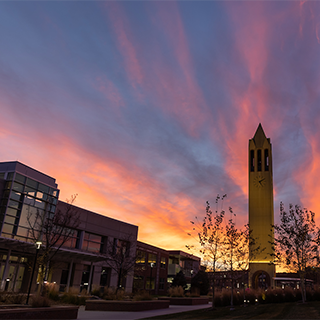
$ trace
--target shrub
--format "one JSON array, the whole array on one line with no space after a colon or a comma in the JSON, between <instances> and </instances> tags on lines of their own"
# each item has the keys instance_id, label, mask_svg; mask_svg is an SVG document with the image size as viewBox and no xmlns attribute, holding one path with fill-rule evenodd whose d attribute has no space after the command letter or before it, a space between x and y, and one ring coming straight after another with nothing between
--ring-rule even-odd
<instances>
[{"instance_id":1,"label":"shrub","mask_svg":"<svg viewBox=\"0 0 320 320\"><path fill-rule=\"evenodd\" d=\"M46 290L48 298L54 301L58 301L59 299L59 286L57 284L53 283L50 283L46 285Z\"/></svg>"},{"instance_id":2,"label":"shrub","mask_svg":"<svg viewBox=\"0 0 320 320\"><path fill-rule=\"evenodd\" d=\"M215 292L214 303L216 307L220 307L222 306L221 293L222 292Z\"/></svg>"},{"instance_id":3,"label":"shrub","mask_svg":"<svg viewBox=\"0 0 320 320\"><path fill-rule=\"evenodd\" d=\"M177 286L179 287L173 287L169 288L168 293L169 296L172 297L184 297L184 290L182 286Z\"/></svg>"},{"instance_id":4,"label":"shrub","mask_svg":"<svg viewBox=\"0 0 320 320\"><path fill-rule=\"evenodd\" d=\"M301 289L295 290L296 294L295 293L296 301L302 300L302 296Z\"/></svg>"},{"instance_id":5,"label":"shrub","mask_svg":"<svg viewBox=\"0 0 320 320\"><path fill-rule=\"evenodd\" d=\"M223 306L227 306L230 305L230 294L228 290L224 288L223 287L221 294L221 302Z\"/></svg>"},{"instance_id":6,"label":"shrub","mask_svg":"<svg viewBox=\"0 0 320 320\"><path fill-rule=\"evenodd\" d=\"M188 292L184 295L187 297L200 297L200 290L197 288L191 288L191 291Z\"/></svg>"},{"instance_id":7,"label":"shrub","mask_svg":"<svg viewBox=\"0 0 320 320\"><path fill-rule=\"evenodd\" d=\"M267 289L265 292L265 299L266 303L275 303L277 299L276 295L274 290L270 289Z\"/></svg>"},{"instance_id":8,"label":"shrub","mask_svg":"<svg viewBox=\"0 0 320 320\"><path fill-rule=\"evenodd\" d=\"M104 291L103 295L103 299L108 300L123 300L125 296L125 291L123 290L117 290L113 288L105 288Z\"/></svg>"},{"instance_id":9,"label":"shrub","mask_svg":"<svg viewBox=\"0 0 320 320\"><path fill-rule=\"evenodd\" d=\"M320 288L316 288L313 292L313 300L320 301Z\"/></svg>"},{"instance_id":10,"label":"shrub","mask_svg":"<svg viewBox=\"0 0 320 320\"><path fill-rule=\"evenodd\" d=\"M313 291L309 288L307 288L306 291L306 299L307 301L311 301L314 300L313 295Z\"/></svg>"},{"instance_id":11,"label":"shrub","mask_svg":"<svg viewBox=\"0 0 320 320\"><path fill-rule=\"evenodd\" d=\"M91 294L98 297L101 297L102 295L100 288L100 286L94 285L92 287Z\"/></svg>"},{"instance_id":12,"label":"shrub","mask_svg":"<svg viewBox=\"0 0 320 320\"><path fill-rule=\"evenodd\" d=\"M5 292L2 296L2 302L9 304L23 304L25 302L26 298L27 297L23 294L16 293L10 292L11 293Z\"/></svg>"},{"instance_id":13,"label":"shrub","mask_svg":"<svg viewBox=\"0 0 320 320\"><path fill-rule=\"evenodd\" d=\"M49 298L37 295L38 296L33 296L31 300L31 306L35 308L38 307L50 307L51 303Z\"/></svg>"},{"instance_id":14,"label":"shrub","mask_svg":"<svg viewBox=\"0 0 320 320\"><path fill-rule=\"evenodd\" d=\"M87 289L82 289L80 293L81 296L87 296L88 294Z\"/></svg>"},{"instance_id":15,"label":"shrub","mask_svg":"<svg viewBox=\"0 0 320 320\"><path fill-rule=\"evenodd\" d=\"M62 302L69 304L80 305L84 305L85 303L86 297L83 295L79 296L79 288L74 287L70 287L68 292L65 291L62 296L61 299ZM83 290L82 291L83 293Z\"/></svg>"},{"instance_id":16,"label":"shrub","mask_svg":"<svg viewBox=\"0 0 320 320\"><path fill-rule=\"evenodd\" d=\"M77 295L79 294L80 289L77 287L70 287L68 291L68 294Z\"/></svg>"},{"instance_id":17,"label":"shrub","mask_svg":"<svg viewBox=\"0 0 320 320\"><path fill-rule=\"evenodd\" d=\"M134 301L139 301L152 300L152 298L149 293L150 292L144 291L140 291L140 292L134 295L133 298Z\"/></svg>"},{"instance_id":18,"label":"shrub","mask_svg":"<svg viewBox=\"0 0 320 320\"><path fill-rule=\"evenodd\" d=\"M258 292L255 291L250 289L246 289L245 292L245 296L243 296L243 289L241 292L241 300L245 299L247 304L255 304L255 301L258 297ZM244 301L241 301L240 304L244 303Z\"/></svg>"},{"instance_id":19,"label":"shrub","mask_svg":"<svg viewBox=\"0 0 320 320\"><path fill-rule=\"evenodd\" d=\"M283 291L284 298L284 302L292 302L296 301L295 294L294 295L294 290L292 288L288 287L286 287Z\"/></svg>"}]
</instances>

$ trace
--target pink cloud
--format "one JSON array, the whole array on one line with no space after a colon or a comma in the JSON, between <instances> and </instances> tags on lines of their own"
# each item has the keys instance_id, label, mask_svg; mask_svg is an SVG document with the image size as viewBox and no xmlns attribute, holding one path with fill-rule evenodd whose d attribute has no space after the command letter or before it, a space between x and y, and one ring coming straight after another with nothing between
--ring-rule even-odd
<instances>
[{"instance_id":1,"label":"pink cloud","mask_svg":"<svg viewBox=\"0 0 320 320\"><path fill-rule=\"evenodd\" d=\"M105 4L106 11L108 18L111 22L116 38L117 42L117 46L123 58L124 62L124 67L127 73L127 75L131 83L132 87L136 89L138 86L142 85L144 78L143 71L140 65L137 53L136 47L134 47L138 44L134 41L133 36L130 31L130 27L128 23L128 20L120 4L115 2L110 3Z\"/></svg>"}]
</instances>

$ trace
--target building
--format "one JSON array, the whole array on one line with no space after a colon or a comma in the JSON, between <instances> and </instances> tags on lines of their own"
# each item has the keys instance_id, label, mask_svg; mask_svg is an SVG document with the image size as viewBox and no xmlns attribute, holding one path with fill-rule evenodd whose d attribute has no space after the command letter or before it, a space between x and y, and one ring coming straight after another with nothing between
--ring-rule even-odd
<instances>
[{"instance_id":1,"label":"building","mask_svg":"<svg viewBox=\"0 0 320 320\"><path fill-rule=\"evenodd\" d=\"M260 123L253 138L249 140L248 162L249 170L249 226L252 231L252 236L256 242L256 246L250 246L249 283L250 287L256 288L262 285L266 287L270 286L274 287L275 265L271 264L273 249L271 243L273 235L270 229L274 223L273 177L272 145L266 136ZM266 249L258 253L254 250L257 245Z\"/></svg>"},{"instance_id":2,"label":"building","mask_svg":"<svg viewBox=\"0 0 320 320\"><path fill-rule=\"evenodd\" d=\"M149 291L151 295L152 294L161 295L165 295L167 291L167 281L168 269L169 255L168 251L145 243L138 241L137 244L137 256L135 269L134 276L133 289L134 291L145 290Z\"/></svg>"},{"instance_id":3,"label":"building","mask_svg":"<svg viewBox=\"0 0 320 320\"><path fill-rule=\"evenodd\" d=\"M215 288L220 290L224 289L228 289L232 288L232 281L234 289L246 289L248 286L248 271L246 270L234 270L233 272L229 271L216 271L214 276L213 273L214 272L208 272L208 276L212 279L214 277L215 281Z\"/></svg>"},{"instance_id":4,"label":"building","mask_svg":"<svg viewBox=\"0 0 320 320\"><path fill-rule=\"evenodd\" d=\"M200 265L201 259L191 254L181 251L169 250L169 258L168 279L168 283L170 286L175 276L175 275L181 271L184 273L187 283L187 289L190 289L192 276L196 274L200 269Z\"/></svg>"},{"instance_id":5,"label":"building","mask_svg":"<svg viewBox=\"0 0 320 320\"><path fill-rule=\"evenodd\" d=\"M59 200L59 190L55 179L17 161L0 163L0 290L6 290L18 292L28 292L32 272L30 272L37 255L43 253L47 234L44 221L69 214L74 218L75 224L67 223L68 237L65 242L58 240L52 247L62 246L48 260L46 267L40 264L33 269L38 270L40 266L48 270L45 281L56 283L61 291L68 290L71 286L89 291L95 288L116 287L121 286L128 292L141 290L148 290L152 294L166 294L169 285L176 273L183 271L189 284L193 274L197 273L200 267L200 258L181 251L169 251L141 242L137 241L138 227L124 222L107 217ZM125 270L125 264L121 261L111 261L116 255L128 260L128 270ZM32 291L36 290L39 281L39 274L34 277L32 284ZM35 244L39 240L43 244L38 251ZM119 274L125 275L123 279ZM36 222L41 222L41 227Z\"/></svg>"},{"instance_id":6,"label":"building","mask_svg":"<svg viewBox=\"0 0 320 320\"><path fill-rule=\"evenodd\" d=\"M73 230L71 238L63 245L50 262L50 271L47 280L58 284L61 291L72 286L89 290L94 286L101 287L117 287L118 274L106 262L107 248L111 246L116 250L122 242L130 242L130 246L126 246L128 254L135 258L138 227L124 222L109 218L58 200L59 192L55 179L25 165L19 162L0 162L0 272L1 290L19 291L26 292L30 281L30 274L29 269L32 265L36 253L35 240L31 233L30 216L33 217L38 214L42 217L63 213L70 209L78 218L77 228ZM122 285L127 291L131 291L133 282L133 273L128 275ZM36 287L36 276L33 282L33 291ZM42 233L38 238L45 237Z\"/></svg>"}]
</instances>

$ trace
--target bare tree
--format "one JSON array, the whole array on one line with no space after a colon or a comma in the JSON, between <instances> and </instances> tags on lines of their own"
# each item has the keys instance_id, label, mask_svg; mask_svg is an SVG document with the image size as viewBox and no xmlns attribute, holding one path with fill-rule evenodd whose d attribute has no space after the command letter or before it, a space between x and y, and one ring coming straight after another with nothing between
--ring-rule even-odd
<instances>
[{"instance_id":1,"label":"bare tree","mask_svg":"<svg viewBox=\"0 0 320 320\"><path fill-rule=\"evenodd\" d=\"M198 240L201 247L200 252L209 263L212 271L212 308L215 309L215 282L216 278L215 276L219 265L222 261L223 253L222 249L223 245L223 235L224 231L222 225L225 213L223 209L223 201L226 195L221 196L217 195L216 200L216 210L213 212L208 201L206 203L206 214L200 224L196 216L197 222L190 221L194 225L193 230L197 232ZM185 246L190 250L195 246ZM222 208L219 211L219 202ZM190 237L193 234L189 233Z\"/></svg>"},{"instance_id":2,"label":"bare tree","mask_svg":"<svg viewBox=\"0 0 320 320\"><path fill-rule=\"evenodd\" d=\"M123 239L115 239L107 241L106 250L106 257L105 261L107 266L114 271L117 275L118 280L117 281L117 287L116 292L120 289L123 283L127 276L133 274L136 262L137 256L134 244L135 240L131 235Z\"/></svg>"},{"instance_id":3,"label":"bare tree","mask_svg":"<svg viewBox=\"0 0 320 320\"><path fill-rule=\"evenodd\" d=\"M274 251L273 257L275 261L275 263L285 265L290 270L298 273L300 277L300 282L302 294L302 301L305 303L306 299L305 276L307 267L314 265L318 260L319 231L316 227L314 218L315 214L307 209L303 209L298 205L293 206L291 203L289 206L289 212L285 211L282 201L280 204L280 223L273 226L275 233L272 243Z\"/></svg>"},{"instance_id":4,"label":"bare tree","mask_svg":"<svg viewBox=\"0 0 320 320\"><path fill-rule=\"evenodd\" d=\"M27 220L29 227L29 238L31 238L34 243L41 242L41 249L37 259L40 266L41 286L42 287L43 282L47 280L50 264L53 258L69 240L76 236L78 225L79 227L79 215L74 210L72 205L75 200L77 195L73 195L70 200L67 200L67 204L64 210L58 209L53 213L51 209L52 203L47 203L47 209L43 212L39 210L35 212L29 211L27 215Z\"/></svg>"}]
</instances>

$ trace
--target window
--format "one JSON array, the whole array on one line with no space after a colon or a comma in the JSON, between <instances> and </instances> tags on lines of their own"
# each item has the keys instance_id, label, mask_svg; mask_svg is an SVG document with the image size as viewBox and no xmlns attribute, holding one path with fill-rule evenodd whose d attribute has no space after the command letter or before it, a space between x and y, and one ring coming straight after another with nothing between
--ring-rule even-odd
<instances>
[{"instance_id":1,"label":"window","mask_svg":"<svg viewBox=\"0 0 320 320\"><path fill-rule=\"evenodd\" d=\"M28 178L27 177L26 185L27 185L35 189L37 189L38 186L38 182L32 179Z\"/></svg>"},{"instance_id":2,"label":"window","mask_svg":"<svg viewBox=\"0 0 320 320\"><path fill-rule=\"evenodd\" d=\"M139 250L137 250L136 263L139 264L145 264L146 260L146 252Z\"/></svg>"},{"instance_id":3,"label":"window","mask_svg":"<svg viewBox=\"0 0 320 320\"><path fill-rule=\"evenodd\" d=\"M257 161L258 159L257 167L257 171L261 171L262 169L261 149L259 149L257 153L257 159L258 157Z\"/></svg>"},{"instance_id":4,"label":"window","mask_svg":"<svg viewBox=\"0 0 320 320\"><path fill-rule=\"evenodd\" d=\"M268 149L265 149L264 152L264 157L265 167L265 171L269 171L269 156Z\"/></svg>"},{"instance_id":5,"label":"window","mask_svg":"<svg viewBox=\"0 0 320 320\"><path fill-rule=\"evenodd\" d=\"M155 278L149 278L151 277L147 278L146 285L146 289L149 290L154 290L155 288Z\"/></svg>"},{"instance_id":6,"label":"window","mask_svg":"<svg viewBox=\"0 0 320 320\"><path fill-rule=\"evenodd\" d=\"M40 183L39 184L38 188L41 192L45 193L49 193L49 187Z\"/></svg>"},{"instance_id":7,"label":"window","mask_svg":"<svg viewBox=\"0 0 320 320\"><path fill-rule=\"evenodd\" d=\"M100 280L100 286L107 286L109 285L110 273L111 273L110 268L103 267L101 271Z\"/></svg>"},{"instance_id":8,"label":"window","mask_svg":"<svg viewBox=\"0 0 320 320\"><path fill-rule=\"evenodd\" d=\"M15 177L15 181L19 182L23 184L25 183L25 181L26 177L18 173L16 173Z\"/></svg>"},{"instance_id":9,"label":"window","mask_svg":"<svg viewBox=\"0 0 320 320\"><path fill-rule=\"evenodd\" d=\"M23 192L24 186L18 183L14 182L12 186L12 190L14 190L18 192Z\"/></svg>"},{"instance_id":10,"label":"window","mask_svg":"<svg viewBox=\"0 0 320 320\"><path fill-rule=\"evenodd\" d=\"M22 193L16 192L12 190L11 195L10 193L10 198L17 201L22 201L21 194Z\"/></svg>"},{"instance_id":11,"label":"window","mask_svg":"<svg viewBox=\"0 0 320 320\"><path fill-rule=\"evenodd\" d=\"M11 217L13 216L6 215L4 221L9 224L17 224L16 221L16 217Z\"/></svg>"},{"instance_id":12,"label":"window","mask_svg":"<svg viewBox=\"0 0 320 320\"><path fill-rule=\"evenodd\" d=\"M8 208L7 211L7 215L15 216L16 218L18 211L18 210L10 208Z\"/></svg>"},{"instance_id":13,"label":"window","mask_svg":"<svg viewBox=\"0 0 320 320\"><path fill-rule=\"evenodd\" d=\"M97 235L85 232L83 244L82 249L87 251L94 252L100 252L101 248L102 241L102 237Z\"/></svg>"},{"instance_id":14,"label":"window","mask_svg":"<svg viewBox=\"0 0 320 320\"><path fill-rule=\"evenodd\" d=\"M139 276L135 275L133 281L133 289L135 290L139 290L144 289L144 278L143 276Z\"/></svg>"},{"instance_id":15,"label":"window","mask_svg":"<svg viewBox=\"0 0 320 320\"><path fill-rule=\"evenodd\" d=\"M78 235L76 230L73 230L72 234L70 236L64 243L62 246L66 248L77 248L78 244L78 241L79 239L77 235Z\"/></svg>"},{"instance_id":16,"label":"window","mask_svg":"<svg viewBox=\"0 0 320 320\"><path fill-rule=\"evenodd\" d=\"M36 190L30 187L26 186L25 189L25 193L29 195L30 196L35 197L36 195Z\"/></svg>"},{"instance_id":17,"label":"window","mask_svg":"<svg viewBox=\"0 0 320 320\"><path fill-rule=\"evenodd\" d=\"M160 260L161 266L161 268L166 268L166 258L165 257L161 257L161 262Z\"/></svg>"},{"instance_id":18,"label":"window","mask_svg":"<svg viewBox=\"0 0 320 320\"><path fill-rule=\"evenodd\" d=\"M9 172L7 175L7 180L12 180L13 178L14 173L13 172Z\"/></svg>"},{"instance_id":19,"label":"window","mask_svg":"<svg viewBox=\"0 0 320 320\"><path fill-rule=\"evenodd\" d=\"M14 225L10 225L5 223L3 224L2 233L14 234L13 233Z\"/></svg>"},{"instance_id":20,"label":"window","mask_svg":"<svg viewBox=\"0 0 320 320\"><path fill-rule=\"evenodd\" d=\"M8 206L9 206L13 208L17 208L17 210L20 206L20 203L16 201L10 200L9 199Z\"/></svg>"},{"instance_id":21,"label":"window","mask_svg":"<svg viewBox=\"0 0 320 320\"><path fill-rule=\"evenodd\" d=\"M250 171L253 172L254 172L254 161L255 163L254 154L254 150L251 150L250 153Z\"/></svg>"},{"instance_id":22,"label":"window","mask_svg":"<svg viewBox=\"0 0 320 320\"><path fill-rule=\"evenodd\" d=\"M100 253L107 253L108 238L106 237L102 237L100 249Z\"/></svg>"},{"instance_id":23,"label":"window","mask_svg":"<svg viewBox=\"0 0 320 320\"><path fill-rule=\"evenodd\" d=\"M113 255L122 253L122 255L124 255L128 256L130 252L130 242L114 238L113 245Z\"/></svg>"},{"instance_id":24,"label":"window","mask_svg":"<svg viewBox=\"0 0 320 320\"><path fill-rule=\"evenodd\" d=\"M153 267L157 266L156 265L157 260L157 256L154 254L149 253L148 256L148 264L149 264L153 263Z\"/></svg>"},{"instance_id":25,"label":"window","mask_svg":"<svg viewBox=\"0 0 320 320\"><path fill-rule=\"evenodd\" d=\"M160 278L159 281L159 290L164 290L165 288L164 289L165 282L165 278Z\"/></svg>"}]
</instances>

